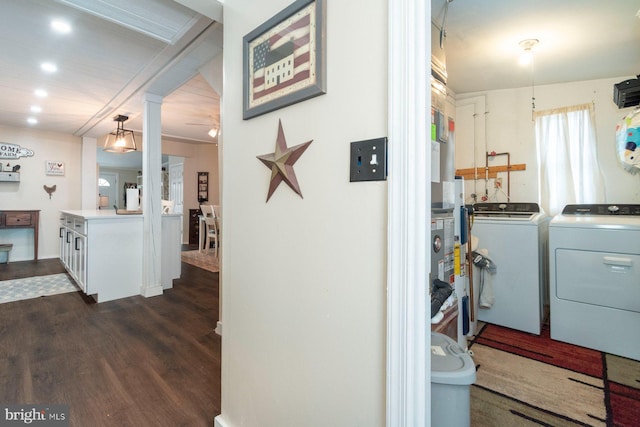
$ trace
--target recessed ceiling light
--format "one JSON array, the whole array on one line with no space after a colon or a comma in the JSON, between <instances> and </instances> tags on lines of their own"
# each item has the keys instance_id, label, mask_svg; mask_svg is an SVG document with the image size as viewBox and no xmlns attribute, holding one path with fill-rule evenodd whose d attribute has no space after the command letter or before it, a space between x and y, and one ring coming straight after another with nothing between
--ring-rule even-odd
<instances>
[{"instance_id":1,"label":"recessed ceiling light","mask_svg":"<svg viewBox=\"0 0 640 427\"><path fill-rule=\"evenodd\" d=\"M39 89L35 90L34 94L38 97L43 98L48 96L46 95L48 95L46 91L42 89Z\"/></svg>"},{"instance_id":2,"label":"recessed ceiling light","mask_svg":"<svg viewBox=\"0 0 640 427\"><path fill-rule=\"evenodd\" d=\"M37 119L33 117L29 117L27 120L28 123L33 125L38 123L38 120Z\"/></svg>"},{"instance_id":3,"label":"recessed ceiling light","mask_svg":"<svg viewBox=\"0 0 640 427\"><path fill-rule=\"evenodd\" d=\"M56 19L56 20L51 21L51 28L55 31L62 34L67 34L71 32L71 27L67 22L60 20Z\"/></svg>"},{"instance_id":4,"label":"recessed ceiling light","mask_svg":"<svg viewBox=\"0 0 640 427\"><path fill-rule=\"evenodd\" d=\"M57 65L51 62L45 62L41 64L41 69L46 72L49 73L53 73L57 71L58 70Z\"/></svg>"},{"instance_id":5,"label":"recessed ceiling light","mask_svg":"<svg viewBox=\"0 0 640 427\"><path fill-rule=\"evenodd\" d=\"M30 111L34 113L40 113L42 110L43 109L39 106L38 106L35 105L30 107Z\"/></svg>"}]
</instances>

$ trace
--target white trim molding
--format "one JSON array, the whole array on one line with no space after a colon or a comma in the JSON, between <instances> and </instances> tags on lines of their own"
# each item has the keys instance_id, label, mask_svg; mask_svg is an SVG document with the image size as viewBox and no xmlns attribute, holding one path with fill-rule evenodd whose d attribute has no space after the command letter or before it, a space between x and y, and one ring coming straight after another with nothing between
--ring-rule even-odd
<instances>
[{"instance_id":1,"label":"white trim molding","mask_svg":"<svg viewBox=\"0 0 640 427\"><path fill-rule=\"evenodd\" d=\"M398 0L389 2L388 116L389 142L389 190L387 328L387 384L386 427L430 426L430 350L430 330L426 314L427 278L430 253L427 249L427 224L430 224L430 173L428 127L430 104L430 36L429 28L430 10L425 0Z\"/></svg>"},{"instance_id":2,"label":"white trim molding","mask_svg":"<svg viewBox=\"0 0 640 427\"><path fill-rule=\"evenodd\" d=\"M222 413L214 418L213 427L231 427L224 419L222 415Z\"/></svg>"}]
</instances>

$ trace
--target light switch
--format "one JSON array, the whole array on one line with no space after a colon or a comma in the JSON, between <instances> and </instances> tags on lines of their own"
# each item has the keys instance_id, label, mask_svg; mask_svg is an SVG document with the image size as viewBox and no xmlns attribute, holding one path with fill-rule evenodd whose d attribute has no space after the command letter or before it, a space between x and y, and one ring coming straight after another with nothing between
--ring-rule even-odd
<instances>
[{"instance_id":1,"label":"light switch","mask_svg":"<svg viewBox=\"0 0 640 427\"><path fill-rule=\"evenodd\" d=\"M386 180L387 174L387 137L373 139L353 142L351 144L350 177L350 182L365 181Z\"/></svg>"}]
</instances>

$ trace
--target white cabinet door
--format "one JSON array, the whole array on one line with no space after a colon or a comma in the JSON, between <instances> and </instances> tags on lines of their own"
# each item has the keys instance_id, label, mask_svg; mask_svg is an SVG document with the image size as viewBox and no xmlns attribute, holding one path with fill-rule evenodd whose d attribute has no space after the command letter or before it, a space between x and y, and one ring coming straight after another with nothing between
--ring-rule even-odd
<instances>
[{"instance_id":1,"label":"white cabinet door","mask_svg":"<svg viewBox=\"0 0 640 427\"><path fill-rule=\"evenodd\" d=\"M73 257L73 275L81 289L86 293L88 292L87 287L87 237L77 232L74 232L73 241L73 249L72 247L73 254L72 259Z\"/></svg>"},{"instance_id":2,"label":"white cabinet door","mask_svg":"<svg viewBox=\"0 0 640 427\"><path fill-rule=\"evenodd\" d=\"M61 224L59 228L59 236L60 240L59 245L59 255L60 259L65 267L67 267L66 261L64 256L66 248L66 242L65 244L66 234L66 230L67 230L65 226Z\"/></svg>"}]
</instances>

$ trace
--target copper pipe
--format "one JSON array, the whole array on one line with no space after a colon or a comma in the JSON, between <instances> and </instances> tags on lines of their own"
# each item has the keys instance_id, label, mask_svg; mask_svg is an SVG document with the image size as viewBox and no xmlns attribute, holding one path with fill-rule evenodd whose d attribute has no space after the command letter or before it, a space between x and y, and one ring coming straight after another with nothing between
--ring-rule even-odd
<instances>
[{"instance_id":1,"label":"copper pipe","mask_svg":"<svg viewBox=\"0 0 640 427\"><path fill-rule=\"evenodd\" d=\"M510 153L508 152L496 153L495 151L490 153L486 151L486 175L488 178L488 169L489 171L488 163L489 157L494 157L504 155L508 156L507 157L507 196L508 200L506 201L510 201L510 172L511 166L510 157Z\"/></svg>"}]
</instances>

